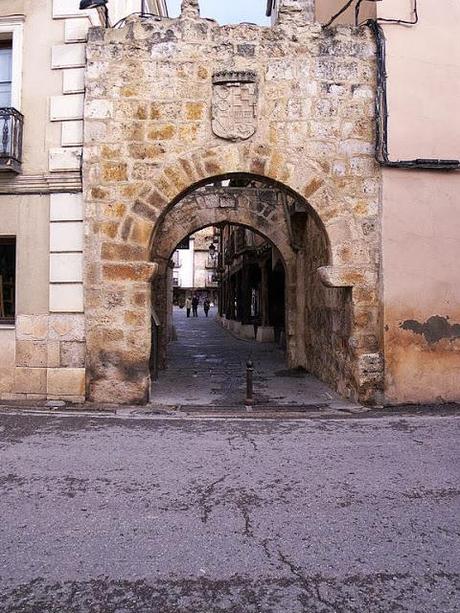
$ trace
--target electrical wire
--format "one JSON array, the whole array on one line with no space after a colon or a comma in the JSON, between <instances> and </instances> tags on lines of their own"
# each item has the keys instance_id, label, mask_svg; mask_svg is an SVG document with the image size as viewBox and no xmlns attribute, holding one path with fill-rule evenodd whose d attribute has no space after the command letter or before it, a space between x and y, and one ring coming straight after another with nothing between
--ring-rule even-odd
<instances>
[{"instance_id":1,"label":"electrical wire","mask_svg":"<svg viewBox=\"0 0 460 613\"><path fill-rule=\"evenodd\" d=\"M359 17L361 6L364 1L369 2L375 2L373 3L384 1L382 0L348 0L342 8L335 14L331 18L325 25L324 27L328 28L344 13L356 2L355 9L355 25L364 25L366 22L359 23ZM378 18L377 21L380 22L390 23L402 25L413 25L417 24L419 19L418 14L418 0L413 0L414 4L413 13L414 16L412 20L407 20L383 18Z\"/></svg>"},{"instance_id":2,"label":"electrical wire","mask_svg":"<svg viewBox=\"0 0 460 613\"><path fill-rule=\"evenodd\" d=\"M324 27L327 28L332 25L333 22L349 8L351 7L356 0L348 0L344 6L335 14L332 16L330 20L326 23Z\"/></svg>"},{"instance_id":3,"label":"electrical wire","mask_svg":"<svg viewBox=\"0 0 460 613\"><path fill-rule=\"evenodd\" d=\"M376 108L376 137L375 158L381 166L409 169L446 170L460 170L460 160L446 159L422 159L420 158L412 160L390 160L388 150L388 106L387 83L386 54L386 43L383 30L379 23L375 20L368 20L365 24L373 33L376 41L377 57L377 85Z\"/></svg>"}]
</instances>

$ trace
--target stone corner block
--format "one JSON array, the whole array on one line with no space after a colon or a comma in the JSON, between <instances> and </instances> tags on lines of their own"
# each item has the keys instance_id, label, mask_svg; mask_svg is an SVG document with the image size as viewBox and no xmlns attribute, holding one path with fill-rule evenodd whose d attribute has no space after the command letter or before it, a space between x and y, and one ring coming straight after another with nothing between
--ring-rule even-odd
<instances>
[{"instance_id":1,"label":"stone corner block","mask_svg":"<svg viewBox=\"0 0 460 613\"><path fill-rule=\"evenodd\" d=\"M14 392L24 394L46 394L46 376L47 368L38 368L16 367L14 375Z\"/></svg>"},{"instance_id":2,"label":"stone corner block","mask_svg":"<svg viewBox=\"0 0 460 613\"><path fill-rule=\"evenodd\" d=\"M56 369L47 369L47 395L55 397L62 396L75 396L79 397L84 396L85 390L85 368L56 368Z\"/></svg>"},{"instance_id":3,"label":"stone corner block","mask_svg":"<svg viewBox=\"0 0 460 613\"><path fill-rule=\"evenodd\" d=\"M16 319L16 336L17 340L45 340L48 335L49 316L47 315L18 315Z\"/></svg>"},{"instance_id":4,"label":"stone corner block","mask_svg":"<svg viewBox=\"0 0 460 613\"><path fill-rule=\"evenodd\" d=\"M50 340L67 341L77 341L82 342L85 338L85 320L83 314L76 314L51 314L49 317L49 336Z\"/></svg>"}]
</instances>

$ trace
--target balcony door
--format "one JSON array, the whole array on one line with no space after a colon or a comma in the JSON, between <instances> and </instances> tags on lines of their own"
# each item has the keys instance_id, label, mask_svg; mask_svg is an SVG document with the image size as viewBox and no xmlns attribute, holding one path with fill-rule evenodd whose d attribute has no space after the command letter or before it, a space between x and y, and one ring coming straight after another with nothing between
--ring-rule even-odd
<instances>
[{"instance_id":1,"label":"balcony door","mask_svg":"<svg viewBox=\"0 0 460 613\"><path fill-rule=\"evenodd\" d=\"M12 45L11 41L0 41L0 108L6 108L11 106L12 84Z\"/></svg>"}]
</instances>

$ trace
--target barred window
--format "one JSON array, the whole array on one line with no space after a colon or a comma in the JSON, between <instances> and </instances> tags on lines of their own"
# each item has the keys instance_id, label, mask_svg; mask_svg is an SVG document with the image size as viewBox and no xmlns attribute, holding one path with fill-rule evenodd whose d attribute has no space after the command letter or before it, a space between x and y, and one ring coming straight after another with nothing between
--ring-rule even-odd
<instances>
[{"instance_id":1,"label":"barred window","mask_svg":"<svg viewBox=\"0 0 460 613\"><path fill-rule=\"evenodd\" d=\"M15 316L16 260L16 239L12 237L0 237L0 323L14 323Z\"/></svg>"}]
</instances>

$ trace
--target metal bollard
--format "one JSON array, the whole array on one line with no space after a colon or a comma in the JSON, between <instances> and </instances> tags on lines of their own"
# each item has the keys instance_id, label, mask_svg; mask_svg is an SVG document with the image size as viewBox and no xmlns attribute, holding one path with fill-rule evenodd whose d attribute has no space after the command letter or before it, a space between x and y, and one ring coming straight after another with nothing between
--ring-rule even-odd
<instances>
[{"instance_id":1,"label":"metal bollard","mask_svg":"<svg viewBox=\"0 0 460 613\"><path fill-rule=\"evenodd\" d=\"M252 359L248 359L246 366L247 366L246 373L246 394L245 405L251 405L254 403L253 394L253 373L254 371Z\"/></svg>"}]
</instances>

